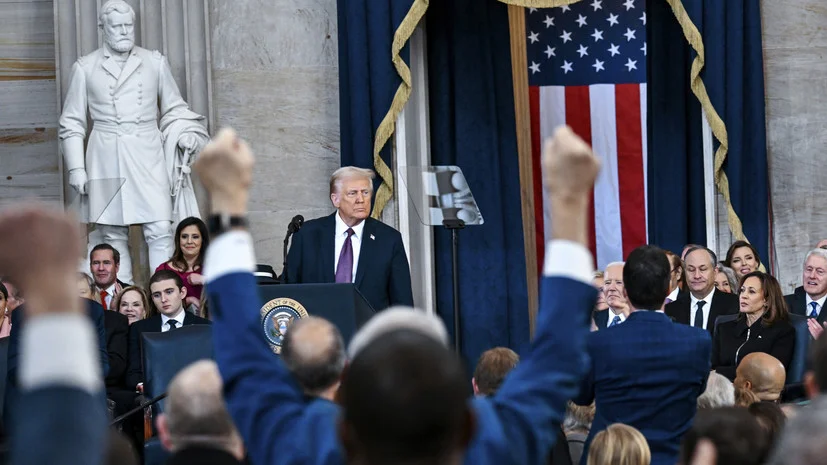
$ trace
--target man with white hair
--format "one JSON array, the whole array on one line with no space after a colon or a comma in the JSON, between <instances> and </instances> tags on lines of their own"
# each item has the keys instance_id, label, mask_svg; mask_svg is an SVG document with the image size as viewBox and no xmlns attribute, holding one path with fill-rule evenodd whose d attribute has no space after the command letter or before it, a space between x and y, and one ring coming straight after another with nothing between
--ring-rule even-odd
<instances>
[{"instance_id":1,"label":"man with white hair","mask_svg":"<svg viewBox=\"0 0 827 465\"><path fill-rule=\"evenodd\" d=\"M604 283L603 290L606 301L609 307L606 311L594 312L594 323L598 330L615 326L624 322L629 315L630 309L624 293L623 270L624 266L624 262L613 262L606 266L604 274Z\"/></svg>"},{"instance_id":2,"label":"man with white hair","mask_svg":"<svg viewBox=\"0 0 827 465\"><path fill-rule=\"evenodd\" d=\"M377 312L394 305L413 306L410 269L400 233L391 227L370 217L374 174L372 170L346 166L335 171L330 180L330 199L337 211L330 215L306 222L295 235L287 257L286 283L353 283Z\"/></svg>"},{"instance_id":3,"label":"man with white hair","mask_svg":"<svg viewBox=\"0 0 827 465\"><path fill-rule=\"evenodd\" d=\"M75 62L59 123L59 135L71 186L81 195L88 194L90 223L98 224L103 240L117 249L121 255L120 278L127 283L132 283L132 264L127 244L129 224L141 224L147 244L151 271L168 260L172 251L173 187L179 176L186 176L182 167L185 152L194 155L208 139L202 116L190 111L181 95L165 58L157 51L151 51L135 45L135 11L124 0L109 0L100 8L99 23L103 37L103 46ZM84 141L87 137L87 118L93 122L84 153Z\"/></svg>"},{"instance_id":4,"label":"man with white hair","mask_svg":"<svg viewBox=\"0 0 827 465\"><path fill-rule=\"evenodd\" d=\"M570 398L576 394L578 381L586 368L585 345L588 317L596 301L596 290L592 284L592 257L588 250L588 203L600 163L587 145L568 128L560 128L546 146L544 159L546 191L555 221L547 251L535 339L519 365L507 377L493 397L468 399L465 379L459 357L448 349L446 331L437 317L412 310L388 310L371 319L352 340L350 349L351 363L342 383L342 411L332 403L316 410L320 403L307 403L304 394L280 359L275 359L260 336L260 309L253 272L256 263L251 236L244 228L254 158L245 144L230 130L222 131L196 161L196 171L211 195L215 227L205 263L206 288L210 299L217 361L223 377L228 408L244 440L252 463L263 465L278 463L332 464L343 463L413 463L497 465L544 463Z\"/></svg>"},{"instance_id":5,"label":"man with white hair","mask_svg":"<svg viewBox=\"0 0 827 465\"><path fill-rule=\"evenodd\" d=\"M227 410L222 394L223 385L217 365L213 361L203 360L191 364L176 375L170 383L164 411L157 420L159 436L163 446L174 455L166 463L170 465L242 465L245 453L242 440Z\"/></svg>"},{"instance_id":6,"label":"man with white hair","mask_svg":"<svg viewBox=\"0 0 827 465\"><path fill-rule=\"evenodd\" d=\"M698 409L708 409L733 406L735 402L734 386L732 382L724 376L714 372L710 372L706 387L702 395L698 397L697 402Z\"/></svg>"},{"instance_id":7,"label":"man with white hair","mask_svg":"<svg viewBox=\"0 0 827 465\"><path fill-rule=\"evenodd\" d=\"M791 313L806 316L814 321L808 321L811 335L816 339L823 330L823 326L827 320L827 312L822 310L827 299L827 250L820 248L815 248L806 255L803 265L802 286L797 287L793 293L785 296L788 308Z\"/></svg>"}]
</instances>

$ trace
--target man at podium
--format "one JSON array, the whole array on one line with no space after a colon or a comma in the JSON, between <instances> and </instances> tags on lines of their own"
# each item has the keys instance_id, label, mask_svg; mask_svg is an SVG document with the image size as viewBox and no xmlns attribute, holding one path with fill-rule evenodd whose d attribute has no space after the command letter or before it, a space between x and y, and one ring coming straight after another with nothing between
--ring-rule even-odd
<instances>
[{"instance_id":1,"label":"man at podium","mask_svg":"<svg viewBox=\"0 0 827 465\"><path fill-rule=\"evenodd\" d=\"M413 306L413 300L409 265L400 233L394 229L370 217L374 172L370 170L348 166L335 170L330 180L330 198L337 211L331 215L306 222L294 236L287 258L286 282L291 284L312 283L353 283L377 312L395 305Z\"/></svg>"}]
</instances>

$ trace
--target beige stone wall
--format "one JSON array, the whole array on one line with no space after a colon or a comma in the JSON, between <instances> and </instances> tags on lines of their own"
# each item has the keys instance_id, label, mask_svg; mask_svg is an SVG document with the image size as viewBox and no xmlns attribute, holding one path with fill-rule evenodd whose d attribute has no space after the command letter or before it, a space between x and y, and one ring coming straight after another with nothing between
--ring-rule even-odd
<instances>
[{"instance_id":1,"label":"beige stone wall","mask_svg":"<svg viewBox=\"0 0 827 465\"><path fill-rule=\"evenodd\" d=\"M213 102L218 127L233 126L250 143L258 159L252 194L252 226L258 261L272 264L280 273L282 260L282 242L288 222L299 213L308 219L333 212L328 196L327 179L339 165L338 77L336 0L213 0L211 4L211 33L214 89Z\"/></svg>"},{"instance_id":2,"label":"beige stone wall","mask_svg":"<svg viewBox=\"0 0 827 465\"><path fill-rule=\"evenodd\" d=\"M777 276L786 292L801 284L801 267L804 255L822 238L827 238L827 196L824 191L827 184L827 90L827 3L823 0L763 0L762 5L765 59L766 105L772 200L774 207L774 226L779 268Z\"/></svg>"}]
</instances>

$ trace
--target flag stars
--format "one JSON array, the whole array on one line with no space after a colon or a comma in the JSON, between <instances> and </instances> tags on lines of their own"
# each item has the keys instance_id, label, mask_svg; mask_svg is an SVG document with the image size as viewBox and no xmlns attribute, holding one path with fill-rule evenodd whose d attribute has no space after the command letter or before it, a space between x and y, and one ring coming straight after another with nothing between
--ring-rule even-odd
<instances>
[{"instance_id":1,"label":"flag stars","mask_svg":"<svg viewBox=\"0 0 827 465\"><path fill-rule=\"evenodd\" d=\"M581 15L579 15L577 20L576 21L579 25L581 28L586 25L587 25L587 21L585 16Z\"/></svg>"},{"instance_id":2,"label":"flag stars","mask_svg":"<svg viewBox=\"0 0 827 465\"><path fill-rule=\"evenodd\" d=\"M565 74L569 74L568 73L573 71L572 63L568 62L569 61L564 60L564 64L561 67L561 69L563 69Z\"/></svg>"},{"instance_id":3,"label":"flag stars","mask_svg":"<svg viewBox=\"0 0 827 465\"><path fill-rule=\"evenodd\" d=\"M607 19L608 23L609 21L610 27L619 23L618 19L618 15L612 14L611 13Z\"/></svg>"},{"instance_id":4,"label":"flag stars","mask_svg":"<svg viewBox=\"0 0 827 465\"><path fill-rule=\"evenodd\" d=\"M571 7L568 5L564 5L559 8L561 8L561 12L565 12L570 11Z\"/></svg>"},{"instance_id":5,"label":"flag stars","mask_svg":"<svg viewBox=\"0 0 827 465\"><path fill-rule=\"evenodd\" d=\"M638 62L635 60L628 59L627 63L623 66L626 66L627 67L627 71L631 72L632 70L636 70L637 68L636 63Z\"/></svg>"},{"instance_id":6,"label":"flag stars","mask_svg":"<svg viewBox=\"0 0 827 465\"><path fill-rule=\"evenodd\" d=\"M644 11L642 15L639 19L643 22L643 25L646 25L646 14Z\"/></svg>"},{"instance_id":7,"label":"flag stars","mask_svg":"<svg viewBox=\"0 0 827 465\"><path fill-rule=\"evenodd\" d=\"M642 46L640 50L644 53L643 54L645 57L647 54L647 44L644 42L643 48Z\"/></svg>"},{"instance_id":8,"label":"flag stars","mask_svg":"<svg viewBox=\"0 0 827 465\"><path fill-rule=\"evenodd\" d=\"M597 11L598 9L602 9L602 0L593 0L593 1L591 4L593 11Z\"/></svg>"},{"instance_id":9,"label":"flag stars","mask_svg":"<svg viewBox=\"0 0 827 465\"><path fill-rule=\"evenodd\" d=\"M554 18L551 17L547 15L545 18L544 22L547 28L554 26Z\"/></svg>"},{"instance_id":10,"label":"flag stars","mask_svg":"<svg viewBox=\"0 0 827 465\"><path fill-rule=\"evenodd\" d=\"M593 63L592 67L595 68L595 72L598 72L604 70L604 62L597 59L596 59L594 65Z\"/></svg>"},{"instance_id":11,"label":"flag stars","mask_svg":"<svg viewBox=\"0 0 827 465\"><path fill-rule=\"evenodd\" d=\"M636 38L636 31L632 30L629 28L628 27L625 34L622 34L627 38L627 42L632 40Z\"/></svg>"},{"instance_id":12,"label":"flag stars","mask_svg":"<svg viewBox=\"0 0 827 465\"><path fill-rule=\"evenodd\" d=\"M580 56L580 58L582 58L587 55L588 55L588 48L581 44L577 52Z\"/></svg>"},{"instance_id":13,"label":"flag stars","mask_svg":"<svg viewBox=\"0 0 827 465\"><path fill-rule=\"evenodd\" d=\"M635 7L634 2L634 0L626 0L624 4L623 4L625 7L627 12Z\"/></svg>"},{"instance_id":14,"label":"flag stars","mask_svg":"<svg viewBox=\"0 0 827 465\"><path fill-rule=\"evenodd\" d=\"M571 37L571 33L568 32L564 30L562 35L560 37L563 41L564 44L572 40Z\"/></svg>"},{"instance_id":15,"label":"flag stars","mask_svg":"<svg viewBox=\"0 0 827 465\"><path fill-rule=\"evenodd\" d=\"M551 58L552 56L556 56L556 52L555 54L556 49L555 47L547 46L547 47L544 53L546 54L547 58Z\"/></svg>"},{"instance_id":16,"label":"flag stars","mask_svg":"<svg viewBox=\"0 0 827 465\"><path fill-rule=\"evenodd\" d=\"M539 40L539 34L532 31L529 35L528 38L531 42L532 43L538 42Z\"/></svg>"},{"instance_id":17,"label":"flag stars","mask_svg":"<svg viewBox=\"0 0 827 465\"><path fill-rule=\"evenodd\" d=\"M529 67L532 72L532 74L536 74L536 73L540 72L540 64L532 61L531 65Z\"/></svg>"},{"instance_id":18,"label":"flag stars","mask_svg":"<svg viewBox=\"0 0 827 465\"><path fill-rule=\"evenodd\" d=\"M590 36L593 37L595 42L598 42L599 40L603 40L603 31L601 31L597 29L595 29L593 34Z\"/></svg>"},{"instance_id":19,"label":"flag stars","mask_svg":"<svg viewBox=\"0 0 827 465\"><path fill-rule=\"evenodd\" d=\"M537 10L537 8L529 8L529 12L530 14L536 12Z\"/></svg>"},{"instance_id":20,"label":"flag stars","mask_svg":"<svg viewBox=\"0 0 827 465\"><path fill-rule=\"evenodd\" d=\"M608 51L613 57L616 55L620 54L619 50L619 46L616 45L612 43Z\"/></svg>"}]
</instances>

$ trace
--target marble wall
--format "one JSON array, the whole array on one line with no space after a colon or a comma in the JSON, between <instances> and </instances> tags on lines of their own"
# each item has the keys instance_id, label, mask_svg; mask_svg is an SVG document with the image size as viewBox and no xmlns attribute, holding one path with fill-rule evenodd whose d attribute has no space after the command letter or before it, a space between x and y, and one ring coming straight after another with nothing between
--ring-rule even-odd
<instances>
[{"instance_id":1,"label":"marble wall","mask_svg":"<svg viewBox=\"0 0 827 465\"><path fill-rule=\"evenodd\" d=\"M763 0L762 7L765 59L766 104L772 200L774 207L774 234L778 259L777 276L786 293L801 284L801 268L804 256L820 239L827 238L827 198L824 185L827 180L827 163L824 155L827 144L827 34L827 3L822 0Z\"/></svg>"},{"instance_id":2,"label":"marble wall","mask_svg":"<svg viewBox=\"0 0 827 465\"><path fill-rule=\"evenodd\" d=\"M300 214L309 219L333 212L328 195L328 178L339 166L338 77L336 0L213 0L210 13L213 71L213 104L218 127L232 126L249 142L257 157L251 204L251 222L259 262L272 264L280 273L282 260L282 243L287 225L293 216Z\"/></svg>"}]
</instances>

